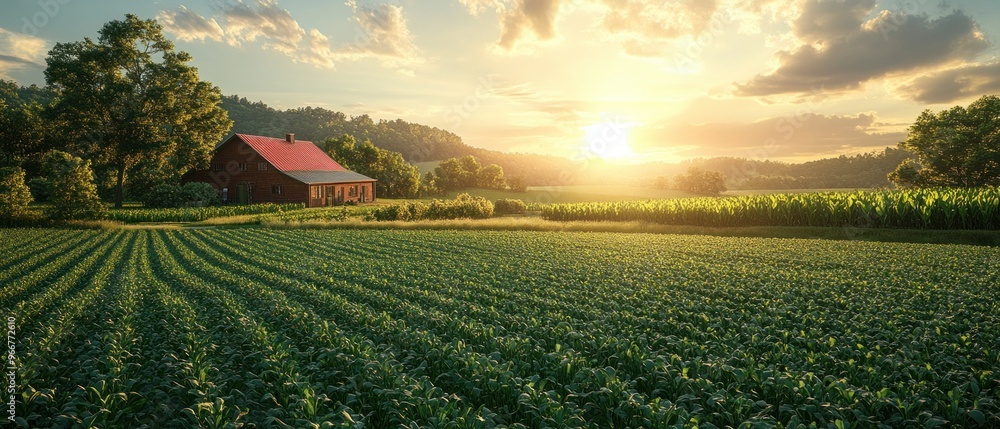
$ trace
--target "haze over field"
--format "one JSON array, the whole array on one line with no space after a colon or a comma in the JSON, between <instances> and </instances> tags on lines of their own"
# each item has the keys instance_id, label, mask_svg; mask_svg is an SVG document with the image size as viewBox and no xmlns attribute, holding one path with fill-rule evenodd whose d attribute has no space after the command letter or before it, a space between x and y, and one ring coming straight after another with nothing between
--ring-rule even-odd
<instances>
[{"instance_id":1,"label":"haze over field","mask_svg":"<svg viewBox=\"0 0 1000 429\"><path fill-rule=\"evenodd\" d=\"M419 2L413 0L328 2L167 0L156 2L44 0L5 2L0 15L0 76L24 85L44 83L45 56L55 43L94 37L103 23L131 14L158 19L180 50L191 52L202 77L225 91L285 109L308 105L387 119L400 118L454 131L475 147L573 157L582 153L626 162L683 160L694 157L733 156L795 162L894 146L920 111L966 104L984 94L1000 91L1000 61L996 42L1000 13L994 1L755 0L671 1L633 0L471 0Z\"/></svg>"}]
</instances>

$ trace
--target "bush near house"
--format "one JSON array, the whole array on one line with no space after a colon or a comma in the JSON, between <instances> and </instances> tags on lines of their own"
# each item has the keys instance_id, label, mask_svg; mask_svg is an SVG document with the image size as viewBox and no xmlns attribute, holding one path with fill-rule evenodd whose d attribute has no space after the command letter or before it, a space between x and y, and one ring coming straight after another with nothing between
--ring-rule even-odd
<instances>
[{"instance_id":1,"label":"bush near house","mask_svg":"<svg viewBox=\"0 0 1000 429\"><path fill-rule=\"evenodd\" d=\"M182 186L171 184L162 184L155 187L142 197L142 202L144 206L154 208L202 207L216 205L220 203L220 198L216 189L207 183L191 182Z\"/></svg>"}]
</instances>

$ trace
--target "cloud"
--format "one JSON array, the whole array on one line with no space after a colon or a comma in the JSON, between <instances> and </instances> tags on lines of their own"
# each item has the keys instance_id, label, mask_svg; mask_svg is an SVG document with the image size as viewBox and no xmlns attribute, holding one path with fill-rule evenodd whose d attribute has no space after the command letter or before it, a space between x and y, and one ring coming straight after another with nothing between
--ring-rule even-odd
<instances>
[{"instance_id":1,"label":"cloud","mask_svg":"<svg viewBox=\"0 0 1000 429\"><path fill-rule=\"evenodd\" d=\"M801 94L817 91L843 91L859 89L865 83L890 76L921 71L971 60L990 46L974 20L959 10L933 20L925 15L909 15L887 11L882 11L866 21L866 17L874 11L874 2L870 0L847 0L827 1L813 0L807 4L793 27L801 45L794 49L780 51L775 55L780 65L773 71L764 75L759 75L745 83L736 85L736 94L746 96L763 96L783 94Z\"/></svg>"},{"instance_id":2,"label":"cloud","mask_svg":"<svg viewBox=\"0 0 1000 429\"><path fill-rule=\"evenodd\" d=\"M992 93L1000 93L1000 59L985 63L969 64L958 67L942 70L920 76L901 86L897 90L902 96L919 102L930 103L948 103Z\"/></svg>"},{"instance_id":3,"label":"cloud","mask_svg":"<svg viewBox=\"0 0 1000 429\"><path fill-rule=\"evenodd\" d=\"M10 31L0 28L0 77L9 78L8 72L28 68L45 69L45 57L47 53L47 45L44 39Z\"/></svg>"},{"instance_id":4,"label":"cloud","mask_svg":"<svg viewBox=\"0 0 1000 429\"><path fill-rule=\"evenodd\" d=\"M513 83L496 76L491 76L489 94L494 97L500 98L522 106L521 113L533 116L543 122L572 128L580 125L583 118L581 114L582 109L581 102L559 96L549 91L541 91L536 89L529 83Z\"/></svg>"},{"instance_id":5,"label":"cloud","mask_svg":"<svg viewBox=\"0 0 1000 429\"><path fill-rule=\"evenodd\" d=\"M810 1L806 3L798 18L793 24L794 33L804 42L809 43L823 43L858 31L867 16L876 6L875 0L835 0L833 1Z\"/></svg>"},{"instance_id":6,"label":"cloud","mask_svg":"<svg viewBox=\"0 0 1000 429\"><path fill-rule=\"evenodd\" d=\"M852 116L828 115L813 113L802 113L785 117L774 117L748 123L742 122L683 123L666 121L657 126L636 129L633 133L636 141L644 142L650 148L690 147L689 153L675 154L681 156L738 156L754 158L805 158L849 152L853 153L892 146L905 139L905 132L883 132L876 113L861 113Z\"/></svg>"},{"instance_id":7,"label":"cloud","mask_svg":"<svg viewBox=\"0 0 1000 429\"><path fill-rule=\"evenodd\" d=\"M237 46L252 42L261 42L264 48L274 50L288 56L295 62L327 69L335 69L337 63L345 61L356 61L371 58L379 59L384 66L408 72L410 66L423 62L419 49L415 46L401 6L382 4L371 6L359 6L352 0L347 3L355 14L351 19L358 27L358 32L353 43L346 43L338 49L329 38L318 29L304 30L287 9L280 8L276 0L235 0L219 6L216 17L207 17L196 14L182 5L176 9L163 11L156 16L167 32L173 34L181 41L211 40Z\"/></svg>"},{"instance_id":8,"label":"cloud","mask_svg":"<svg viewBox=\"0 0 1000 429\"><path fill-rule=\"evenodd\" d=\"M405 69L409 66L423 62L420 51L415 45L413 36L408 27L403 8L397 5L383 4L372 6L358 6L349 2L355 13L351 20L357 24L359 32L354 42L337 51L334 55L344 59L357 60L372 58L378 59L388 67Z\"/></svg>"},{"instance_id":9,"label":"cloud","mask_svg":"<svg viewBox=\"0 0 1000 429\"><path fill-rule=\"evenodd\" d=\"M299 44L305 36L305 32L291 15L289 11L278 6L276 0L256 0L253 4L240 1L231 3L222 8L222 12L224 17L227 37L231 44L238 45L243 42L250 42L255 41L259 38L266 40L264 46L292 56L299 49Z\"/></svg>"},{"instance_id":10,"label":"cloud","mask_svg":"<svg viewBox=\"0 0 1000 429\"><path fill-rule=\"evenodd\" d=\"M504 7L504 0L458 0L462 5L466 7L473 16L477 16L484 11L492 9L502 11Z\"/></svg>"},{"instance_id":11,"label":"cloud","mask_svg":"<svg viewBox=\"0 0 1000 429\"><path fill-rule=\"evenodd\" d=\"M700 35L706 31L719 6L717 0L703 0L684 2L665 2L653 0L600 0L603 13L598 29L608 38L621 44L626 54L639 57L661 57L672 48L671 42L682 38Z\"/></svg>"},{"instance_id":12,"label":"cloud","mask_svg":"<svg viewBox=\"0 0 1000 429\"><path fill-rule=\"evenodd\" d=\"M215 19L208 19L201 16L181 5L178 9L169 11L163 11L158 14L156 18L159 23L163 26L164 30L175 35L180 40L189 42L192 41L201 41L208 40L221 41L225 35L225 32Z\"/></svg>"},{"instance_id":13,"label":"cloud","mask_svg":"<svg viewBox=\"0 0 1000 429\"><path fill-rule=\"evenodd\" d=\"M669 42L687 36L694 36L703 33L719 9L719 0L466 0L458 0L472 15L477 16L490 9L496 10L499 20L500 35L494 46L502 53L514 53L531 52L539 43L559 39L557 25L561 18L579 7L597 12L596 30L607 39L621 44L625 53L636 56L651 57L662 56L669 47Z\"/></svg>"},{"instance_id":14,"label":"cloud","mask_svg":"<svg viewBox=\"0 0 1000 429\"><path fill-rule=\"evenodd\" d=\"M502 49L510 51L532 34L535 40L542 41L551 40L556 36L555 27L561 4L565 0L519 0L516 7L508 8L501 19L501 34L497 44Z\"/></svg>"}]
</instances>

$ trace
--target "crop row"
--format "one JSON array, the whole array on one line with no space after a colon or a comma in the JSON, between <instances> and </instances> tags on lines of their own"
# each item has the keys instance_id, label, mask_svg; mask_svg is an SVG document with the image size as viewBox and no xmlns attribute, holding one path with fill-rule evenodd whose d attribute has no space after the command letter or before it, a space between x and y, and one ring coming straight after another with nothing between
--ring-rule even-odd
<instances>
[{"instance_id":1,"label":"crop row","mask_svg":"<svg viewBox=\"0 0 1000 429\"><path fill-rule=\"evenodd\" d=\"M1 233L3 288L0 303L19 319L18 408L22 426L161 427L750 427L779 425L785 427L995 427L999 425L1000 305L997 301L1000 256L996 248L620 234L494 232L235 230L125 231L8 230Z\"/></svg>"},{"instance_id":2,"label":"crop row","mask_svg":"<svg viewBox=\"0 0 1000 429\"><path fill-rule=\"evenodd\" d=\"M300 210L305 207L301 204L279 204L266 203L262 204L172 208L127 208L110 210L108 214L109 220L127 223L160 222L190 222L203 221L211 218L252 215L268 215L272 214L279 215L283 213Z\"/></svg>"},{"instance_id":3,"label":"crop row","mask_svg":"<svg viewBox=\"0 0 1000 429\"><path fill-rule=\"evenodd\" d=\"M977 189L920 189L896 191L868 191L801 194L758 195L723 198L700 198L602 203L555 204L543 207L542 214L546 219L562 221L580 220L587 221L637 221L670 224L718 227L733 226L815 226L938 229L1000 229L1000 187Z\"/></svg>"}]
</instances>

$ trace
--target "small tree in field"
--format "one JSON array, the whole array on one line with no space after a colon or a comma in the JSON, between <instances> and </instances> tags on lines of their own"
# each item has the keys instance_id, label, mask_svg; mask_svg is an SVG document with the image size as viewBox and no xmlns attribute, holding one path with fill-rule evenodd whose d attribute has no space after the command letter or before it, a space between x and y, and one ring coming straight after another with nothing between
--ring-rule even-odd
<instances>
[{"instance_id":1,"label":"small tree in field","mask_svg":"<svg viewBox=\"0 0 1000 429\"><path fill-rule=\"evenodd\" d=\"M725 178L721 173L706 171L696 167L690 167L686 174L679 174L675 177L674 182L677 189L689 192L701 194L717 195L726 191Z\"/></svg>"},{"instance_id":2,"label":"small tree in field","mask_svg":"<svg viewBox=\"0 0 1000 429\"><path fill-rule=\"evenodd\" d=\"M5 168L0 168L0 219L7 223L22 217L27 213L29 204L33 201L30 190L25 183L25 173L20 167L9 167Z\"/></svg>"},{"instance_id":3,"label":"small tree in field","mask_svg":"<svg viewBox=\"0 0 1000 429\"><path fill-rule=\"evenodd\" d=\"M97 193L97 187L94 181L94 176L89 161L85 161L75 158L75 162L62 174L52 179L52 194L49 198L53 205L49 213L49 217L54 220L85 220L100 219L105 216L107 210Z\"/></svg>"},{"instance_id":4,"label":"small tree in field","mask_svg":"<svg viewBox=\"0 0 1000 429\"><path fill-rule=\"evenodd\" d=\"M511 191L519 193L523 193L527 191L528 186L524 178L520 176L513 176L507 179L507 184Z\"/></svg>"}]
</instances>

